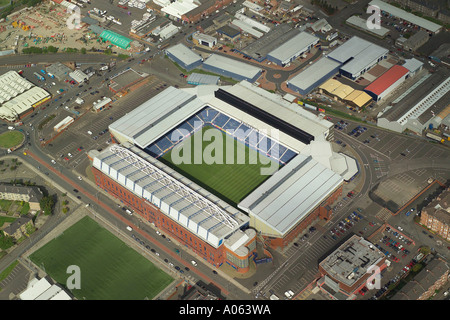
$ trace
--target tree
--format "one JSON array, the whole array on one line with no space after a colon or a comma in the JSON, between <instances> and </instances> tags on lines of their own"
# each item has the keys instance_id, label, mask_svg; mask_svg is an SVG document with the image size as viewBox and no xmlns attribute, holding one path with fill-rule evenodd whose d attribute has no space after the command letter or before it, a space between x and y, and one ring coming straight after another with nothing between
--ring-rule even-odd
<instances>
[{"instance_id":1,"label":"tree","mask_svg":"<svg viewBox=\"0 0 450 320\"><path fill-rule=\"evenodd\" d=\"M53 207L55 203L55 195L51 195L47 196L44 196L40 201L40 207L42 211L43 211L45 215L50 215L52 212Z\"/></svg>"}]
</instances>

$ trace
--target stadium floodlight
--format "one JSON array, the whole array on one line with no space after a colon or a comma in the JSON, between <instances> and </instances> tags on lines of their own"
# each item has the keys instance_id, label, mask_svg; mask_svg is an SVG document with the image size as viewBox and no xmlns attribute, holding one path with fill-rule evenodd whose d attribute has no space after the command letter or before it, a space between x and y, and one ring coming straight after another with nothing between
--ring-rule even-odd
<instances>
[{"instance_id":1,"label":"stadium floodlight","mask_svg":"<svg viewBox=\"0 0 450 320\"><path fill-rule=\"evenodd\" d=\"M225 212L218 206L208 199L199 194L195 191L147 161L146 161L126 148L116 145L110 147L110 151L125 161L132 165L160 183L165 187L176 193L197 207L222 223L223 223L232 229L238 228L240 226L232 216Z\"/></svg>"}]
</instances>

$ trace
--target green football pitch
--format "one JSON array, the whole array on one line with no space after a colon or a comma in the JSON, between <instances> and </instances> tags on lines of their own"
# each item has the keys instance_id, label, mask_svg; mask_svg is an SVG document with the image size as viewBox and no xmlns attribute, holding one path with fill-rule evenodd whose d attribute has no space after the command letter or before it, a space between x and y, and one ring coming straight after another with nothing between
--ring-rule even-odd
<instances>
[{"instance_id":1,"label":"green football pitch","mask_svg":"<svg viewBox=\"0 0 450 320\"><path fill-rule=\"evenodd\" d=\"M65 287L68 279L74 272L67 272L67 268L71 265L79 266L80 273L80 289L71 289L71 293L79 300L135 300L152 299L173 281L173 278L154 265L107 230L103 228L89 217L85 217L66 230L59 236L45 245L30 256L31 261L41 268L43 268L50 277Z\"/></svg>"},{"instance_id":2,"label":"green football pitch","mask_svg":"<svg viewBox=\"0 0 450 320\"><path fill-rule=\"evenodd\" d=\"M279 168L279 164L265 156L258 155L258 152L248 147L216 128L209 126L205 126L190 137L181 142L179 146L169 151L162 157L162 161L191 180L230 204L235 206L244 198L270 176L269 175L260 173L262 168L268 169L272 166L273 170L269 170L272 173ZM201 150L196 150L196 146L200 144L196 141L201 141ZM208 160L210 155L215 159L214 163ZM215 138L206 139L209 133ZM198 158L201 153L201 161L196 161L196 157ZM218 144L215 139L221 139L222 142ZM208 130L215 130L212 133ZM179 159L183 159L181 164Z\"/></svg>"}]
</instances>

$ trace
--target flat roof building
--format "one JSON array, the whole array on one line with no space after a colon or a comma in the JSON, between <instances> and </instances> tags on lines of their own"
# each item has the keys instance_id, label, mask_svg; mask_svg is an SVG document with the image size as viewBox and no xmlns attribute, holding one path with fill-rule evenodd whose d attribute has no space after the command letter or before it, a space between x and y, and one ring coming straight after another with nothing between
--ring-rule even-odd
<instances>
[{"instance_id":1,"label":"flat roof building","mask_svg":"<svg viewBox=\"0 0 450 320\"><path fill-rule=\"evenodd\" d=\"M377 271L379 272L386 267L386 256L371 243L358 235L354 235L346 241L327 257L319 263L319 270L322 276L317 283L320 289L334 299L339 300L354 300L358 291L366 284L367 279Z\"/></svg>"},{"instance_id":2,"label":"flat roof building","mask_svg":"<svg viewBox=\"0 0 450 320\"><path fill-rule=\"evenodd\" d=\"M339 70L341 63L326 57L323 57L287 81L287 87L292 90L297 92L302 95L305 95L309 93L324 82L339 72Z\"/></svg>"},{"instance_id":3,"label":"flat roof building","mask_svg":"<svg viewBox=\"0 0 450 320\"><path fill-rule=\"evenodd\" d=\"M388 3L384 2L380 0L372 0L369 5L380 7L379 8L383 11L388 13L403 20L405 20L433 33L437 33L441 31L442 26L435 23L429 20L420 17Z\"/></svg>"},{"instance_id":4,"label":"flat roof building","mask_svg":"<svg viewBox=\"0 0 450 320\"><path fill-rule=\"evenodd\" d=\"M211 72L240 81L242 80L246 80L250 82L255 82L260 76L262 72L262 69L249 64L216 54L213 54L203 62L202 68Z\"/></svg>"},{"instance_id":5,"label":"flat roof building","mask_svg":"<svg viewBox=\"0 0 450 320\"><path fill-rule=\"evenodd\" d=\"M284 66L298 58L302 54L309 51L319 42L319 38L316 37L304 31L300 33L296 28L297 34L290 39L283 43L278 47L268 53L267 58L268 60L273 62L280 66Z\"/></svg>"},{"instance_id":6,"label":"flat roof building","mask_svg":"<svg viewBox=\"0 0 450 320\"><path fill-rule=\"evenodd\" d=\"M202 64L202 57L184 45L180 43L166 49L165 52L168 58L180 65L185 70L189 71L198 67Z\"/></svg>"},{"instance_id":7,"label":"flat roof building","mask_svg":"<svg viewBox=\"0 0 450 320\"><path fill-rule=\"evenodd\" d=\"M402 66L398 65L394 65L388 70L383 74L375 80L368 86L363 90L366 92L372 97L374 101L379 101L385 97L402 83L409 75L409 70Z\"/></svg>"},{"instance_id":8,"label":"flat roof building","mask_svg":"<svg viewBox=\"0 0 450 320\"><path fill-rule=\"evenodd\" d=\"M354 36L328 54L328 57L341 63L340 72L343 75L354 80L382 60L387 58L389 50L372 43L356 36Z\"/></svg>"},{"instance_id":9,"label":"flat roof building","mask_svg":"<svg viewBox=\"0 0 450 320\"><path fill-rule=\"evenodd\" d=\"M355 28L376 36L380 38L384 38L385 37L389 34L390 30L382 26L379 27L381 28L368 28L367 25L367 20L355 15L350 17L346 20L346 24L347 24Z\"/></svg>"}]
</instances>

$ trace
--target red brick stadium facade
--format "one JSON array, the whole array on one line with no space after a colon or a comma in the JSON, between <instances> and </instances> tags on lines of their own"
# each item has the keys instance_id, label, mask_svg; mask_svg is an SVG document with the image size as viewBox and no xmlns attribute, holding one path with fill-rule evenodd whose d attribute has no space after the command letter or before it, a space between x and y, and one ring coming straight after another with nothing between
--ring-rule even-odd
<instances>
[{"instance_id":1,"label":"red brick stadium facade","mask_svg":"<svg viewBox=\"0 0 450 320\"><path fill-rule=\"evenodd\" d=\"M225 262L231 266L240 273L246 273L249 269L249 261L256 249L256 236L245 245L249 250L248 254L244 256L239 256L230 250L224 245L215 248L167 216L151 203L129 191L118 183L101 172L92 166L92 171L94 175L96 184L105 191L111 195L117 198L130 207L143 218L150 223L154 223L155 226L190 249L208 262L217 267L221 265Z\"/></svg>"}]
</instances>

